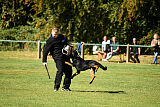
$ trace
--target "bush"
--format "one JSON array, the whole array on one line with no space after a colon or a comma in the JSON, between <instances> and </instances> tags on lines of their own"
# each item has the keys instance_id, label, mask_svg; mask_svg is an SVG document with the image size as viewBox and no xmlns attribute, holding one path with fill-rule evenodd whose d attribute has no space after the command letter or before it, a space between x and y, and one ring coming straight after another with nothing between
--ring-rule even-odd
<instances>
[{"instance_id":1,"label":"bush","mask_svg":"<svg viewBox=\"0 0 160 107\"><path fill-rule=\"evenodd\" d=\"M139 44L146 45L151 45L151 42L155 33L160 34L160 28L155 28L157 29L151 30L149 31L147 35L148 36L144 36L141 40L140 38ZM153 48L143 48L142 51L143 54L153 54Z\"/></svg>"},{"instance_id":2,"label":"bush","mask_svg":"<svg viewBox=\"0 0 160 107\"><path fill-rule=\"evenodd\" d=\"M2 32L0 32L0 36L1 34L0 39L3 40L10 40L25 41L34 41L35 36L36 36L39 31L39 29L36 29L31 26L19 26L17 27L16 27L8 29L1 29ZM31 50L35 49L36 45L37 44L29 43L20 42L16 43L6 42L1 42L0 45L1 46L0 50L23 50L23 49L27 50Z\"/></svg>"}]
</instances>

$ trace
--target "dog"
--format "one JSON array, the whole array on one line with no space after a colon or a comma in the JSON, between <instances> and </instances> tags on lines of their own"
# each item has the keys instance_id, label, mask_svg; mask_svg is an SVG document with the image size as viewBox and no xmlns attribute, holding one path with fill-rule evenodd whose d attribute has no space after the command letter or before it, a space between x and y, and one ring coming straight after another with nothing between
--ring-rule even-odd
<instances>
[{"instance_id":1,"label":"dog","mask_svg":"<svg viewBox=\"0 0 160 107\"><path fill-rule=\"evenodd\" d=\"M65 63L71 66L76 68L77 72L72 75L71 79L72 79L79 74L80 74L81 71L84 71L90 69L90 74L92 77L91 81L88 83L91 84L92 83L95 77L95 71L96 73L99 67L104 70L107 70L107 67L102 65L96 61L94 60L85 60L80 57L77 52L78 51L72 50L72 52L70 54L70 58L72 59L72 63L66 62Z\"/></svg>"}]
</instances>

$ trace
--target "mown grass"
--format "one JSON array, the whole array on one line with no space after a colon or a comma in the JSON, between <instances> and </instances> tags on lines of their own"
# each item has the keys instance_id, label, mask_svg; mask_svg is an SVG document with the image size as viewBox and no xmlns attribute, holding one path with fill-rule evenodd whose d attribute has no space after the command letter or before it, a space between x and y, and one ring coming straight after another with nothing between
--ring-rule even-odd
<instances>
[{"instance_id":1,"label":"mown grass","mask_svg":"<svg viewBox=\"0 0 160 107\"><path fill-rule=\"evenodd\" d=\"M106 71L99 69L96 75L94 82L90 86L89 83L91 76L89 75L89 71L83 72L72 80L71 88L73 92L64 92L60 90L57 92L53 91L55 72L56 74L56 69L54 61L49 57L48 64L48 68L52 79L48 79L48 77L44 67L41 62L41 60L36 59L36 52L12 52L0 52L0 107L160 107L160 65L142 64L137 64L129 63L131 64L119 63L106 63L100 62L104 65L108 67L108 70ZM94 59L96 56L88 56L84 58L89 58ZM73 68L73 72L75 72L75 68Z\"/></svg>"}]
</instances>

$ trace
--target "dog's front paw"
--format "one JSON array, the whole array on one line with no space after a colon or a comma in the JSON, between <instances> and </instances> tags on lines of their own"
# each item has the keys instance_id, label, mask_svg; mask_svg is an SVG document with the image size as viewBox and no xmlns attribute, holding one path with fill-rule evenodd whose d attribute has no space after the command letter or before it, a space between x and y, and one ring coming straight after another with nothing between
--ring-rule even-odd
<instances>
[{"instance_id":1,"label":"dog's front paw","mask_svg":"<svg viewBox=\"0 0 160 107\"><path fill-rule=\"evenodd\" d=\"M104 67L104 70L107 70L107 67Z\"/></svg>"}]
</instances>

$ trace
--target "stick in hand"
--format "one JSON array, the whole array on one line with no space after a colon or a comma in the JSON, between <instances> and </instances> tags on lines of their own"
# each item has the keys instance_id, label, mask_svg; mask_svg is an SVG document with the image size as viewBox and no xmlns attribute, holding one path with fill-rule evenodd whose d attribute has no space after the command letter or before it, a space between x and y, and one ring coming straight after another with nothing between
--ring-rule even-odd
<instances>
[{"instance_id":1,"label":"stick in hand","mask_svg":"<svg viewBox=\"0 0 160 107\"><path fill-rule=\"evenodd\" d=\"M45 67L47 71L49 79L50 79L50 77L47 66L45 63Z\"/></svg>"}]
</instances>

